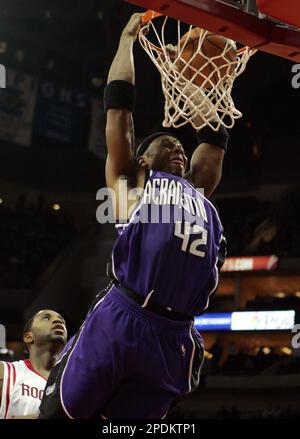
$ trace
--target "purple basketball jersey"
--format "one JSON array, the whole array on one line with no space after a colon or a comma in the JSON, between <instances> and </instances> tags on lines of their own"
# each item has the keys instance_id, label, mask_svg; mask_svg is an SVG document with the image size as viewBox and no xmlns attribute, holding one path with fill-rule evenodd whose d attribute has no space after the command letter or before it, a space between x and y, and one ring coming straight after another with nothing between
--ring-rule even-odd
<instances>
[{"instance_id":1,"label":"purple basketball jersey","mask_svg":"<svg viewBox=\"0 0 300 439\"><path fill-rule=\"evenodd\" d=\"M112 275L119 284L133 290L146 298L151 292L151 299L164 306L185 314L194 315L206 309L208 305L210 296L216 289L219 281L219 271L217 267L220 245L223 235L223 229L215 207L185 179L164 172L150 171L141 199L131 216L128 223L116 225L119 235L113 248L112 257Z\"/></svg>"}]
</instances>

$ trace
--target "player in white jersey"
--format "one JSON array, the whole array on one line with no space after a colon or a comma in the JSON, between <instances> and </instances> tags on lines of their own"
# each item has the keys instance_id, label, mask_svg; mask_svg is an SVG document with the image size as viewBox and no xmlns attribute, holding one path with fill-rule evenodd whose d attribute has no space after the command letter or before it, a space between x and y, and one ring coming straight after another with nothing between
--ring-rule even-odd
<instances>
[{"instance_id":1,"label":"player in white jersey","mask_svg":"<svg viewBox=\"0 0 300 439\"><path fill-rule=\"evenodd\" d=\"M23 335L23 339L29 354L29 359L9 363L7 362L0 362L0 419L31 417L37 417L39 413L39 408L45 386L50 372L67 341L67 333L65 321L57 312L50 310L41 310L34 315L27 323L24 328Z\"/></svg>"}]
</instances>

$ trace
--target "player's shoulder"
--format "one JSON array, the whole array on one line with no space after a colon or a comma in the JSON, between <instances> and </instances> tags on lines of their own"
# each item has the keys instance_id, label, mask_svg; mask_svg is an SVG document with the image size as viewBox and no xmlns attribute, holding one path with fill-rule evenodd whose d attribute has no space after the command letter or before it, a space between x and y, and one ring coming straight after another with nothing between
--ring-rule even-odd
<instances>
[{"instance_id":1,"label":"player's shoulder","mask_svg":"<svg viewBox=\"0 0 300 439\"><path fill-rule=\"evenodd\" d=\"M196 187L193 182L189 177L187 173L182 179L187 187L189 187L206 203L208 207L216 213L218 214L218 209L215 202L212 198L208 198L205 194L203 189L199 188Z\"/></svg>"},{"instance_id":2,"label":"player's shoulder","mask_svg":"<svg viewBox=\"0 0 300 439\"><path fill-rule=\"evenodd\" d=\"M21 363L24 363L24 361L22 360L8 361L4 360L0 360L0 367L2 368L6 366L4 365L12 366L10 365L14 365L14 366Z\"/></svg>"},{"instance_id":3,"label":"player's shoulder","mask_svg":"<svg viewBox=\"0 0 300 439\"><path fill-rule=\"evenodd\" d=\"M19 367L17 366L22 367L26 367L25 361L27 360L16 360L14 361L5 362L5 364L7 364L12 365L16 367L16 366Z\"/></svg>"},{"instance_id":4,"label":"player's shoulder","mask_svg":"<svg viewBox=\"0 0 300 439\"><path fill-rule=\"evenodd\" d=\"M24 370L28 369L27 368L25 360L18 360L14 361L10 361L8 362L4 361L0 362L0 369L2 364L2 370L3 372L5 367L10 370L10 369L18 371Z\"/></svg>"},{"instance_id":5,"label":"player's shoulder","mask_svg":"<svg viewBox=\"0 0 300 439\"><path fill-rule=\"evenodd\" d=\"M23 366L21 363L21 361L0 361L0 380L3 380L7 374L9 377L11 372L14 376L16 373L16 372L21 370Z\"/></svg>"},{"instance_id":6,"label":"player's shoulder","mask_svg":"<svg viewBox=\"0 0 300 439\"><path fill-rule=\"evenodd\" d=\"M12 377L14 381L23 380L26 376L26 379L30 379L34 378L35 380L39 375L40 379L44 380L45 378L40 375L35 371L30 362L27 358L23 360L18 360L10 362L4 362L3 365L3 378L4 380L5 376L9 378Z\"/></svg>"}]
</instances>

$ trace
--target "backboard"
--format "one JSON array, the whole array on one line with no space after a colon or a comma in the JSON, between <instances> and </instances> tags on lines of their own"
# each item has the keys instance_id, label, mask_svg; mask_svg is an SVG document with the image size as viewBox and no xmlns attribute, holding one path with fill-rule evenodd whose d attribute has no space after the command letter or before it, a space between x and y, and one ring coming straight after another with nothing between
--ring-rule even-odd
<instances>
[{"instance_id":1,"label":"backboard","mask_svg":"<svg viewBox=\"0 0 300 439\"><path fill-rule=\"evenodd\" d=\"M200 27L232 39L246 46L288 59L294 62L300 62L300 11L299 0L289 0L286 4L287 9L283 9L282 0L242 0L238 1L228 0L126 0L143 8L154 10L172 18Z\"/></svg>"}]
</instances>

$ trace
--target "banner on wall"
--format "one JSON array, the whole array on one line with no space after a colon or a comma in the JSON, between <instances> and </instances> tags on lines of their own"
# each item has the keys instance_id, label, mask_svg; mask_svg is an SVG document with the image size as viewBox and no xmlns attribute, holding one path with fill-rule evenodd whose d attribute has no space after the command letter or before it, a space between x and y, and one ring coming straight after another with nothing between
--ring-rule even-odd
<instances>
[{"instance_id":1,"label":"banner on wall","mask_svg":"<svg viewBox=\"0 0 300 439\"><path fill-rule=\"evenodd\" d=\"M257 256L251 257L253 256L239 257L230 257L226 258L225 262L222 268L222 272L228 272L251 271L268 271L275 270L278 266L278 257L274 255L269 256Z\"/></svg>"},{"instance_id":2,"label":"banner on wall","mask_svg":"<svg viewBox=\"0 0 300 439\"><path fill-rule=\"evenodd\" d=\"M209 331L262 331L269 330L273 331L282 330L290 330L294 327L296 315L295 310L281 310L279 311L246 311L227 313L209 313L198 316L195 317L195 326L198 330Z\"/></svg>"},{"instance_id":3,"label":"banner on wall","mask_svg":"<svg viewBox=\"0 0 300 439\"><path fill-rule=\"evenodd\" d=\"M34 114L38 85L38 78L12 69L6 69L6 88L0 90L0 139L10 142L22 145L29 146L31 142Z\"/></svg>"},{"instance_id":4,"label":"banner on wall","mask_svg":"<svg viewBox=\"0 0 300 439\"><path fill-rule=\"evenodd\" d=\"M51 80L41 80L38 88L35 117L34 132L36 136L72 145L83 146L85 143L89 117L88 98L87 93L78 89L68 86L63 85Z\"/></svg>"}]
</instances>

